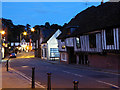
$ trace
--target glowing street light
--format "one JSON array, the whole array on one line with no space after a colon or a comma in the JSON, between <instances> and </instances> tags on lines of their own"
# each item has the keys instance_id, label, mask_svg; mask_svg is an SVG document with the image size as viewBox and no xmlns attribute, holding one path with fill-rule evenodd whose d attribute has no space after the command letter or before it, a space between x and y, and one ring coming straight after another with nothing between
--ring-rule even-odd
<instances>
[{"instance_id":1,"label":"glowing street light","mask_svg":"<svg viewBox=\"0 0 120 90\"><path fill-rule=\"evenodd\" d=\"M23 35L27 35L27 31L26 33L24 30Z\"/></svg>"},{"instance_id":2,"label":"glowing street light","mask_svg":"<svg viewBox=\"0 0 120 90\"><path fill-rule=\"evenodd\" d=\"M5 33L5 31L1 31L1 34L4 35Z\"/></svg>"},{"instance_id":3,"label":"glowing street light","mask_svg":"<svg viewBox=\"0 0 120 90\"><path fill-rule=\"evenodd\" d=\"M31 28L31 31L34 32L36 30L33 28Z\"/></svg>"}]
</instances>

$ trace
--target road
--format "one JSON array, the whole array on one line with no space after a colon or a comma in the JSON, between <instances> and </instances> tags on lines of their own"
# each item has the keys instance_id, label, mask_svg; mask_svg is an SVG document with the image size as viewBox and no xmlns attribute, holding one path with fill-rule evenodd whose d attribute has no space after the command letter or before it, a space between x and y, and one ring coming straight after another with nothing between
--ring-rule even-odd
<instances>
[{"instance_id":1,"label":"road","mask_svg":"<svg viewBox=\"0 0 120 90\"><path fill-rule=\"evenodd\" d=\"M35 67L35 78L36 82L39 82L42 86L47 87L47 72L51 72L52 73L51 78L52 88L73 88L73 80L78 80L79 82L79 88L111 88L120 86L118 83L118 78L119 80L120 75L108 73L94 71L82 69L79 69L75 68L65 65L54 64L46 62L37 58L34 58L33 52L25 53L27 52L24 52L17 54L17 58L14 59L14 58L10 60L10 67L15 70L20 72L26 76L27 77L31 77L32 67Z\"/></svg>"}]
</instances>

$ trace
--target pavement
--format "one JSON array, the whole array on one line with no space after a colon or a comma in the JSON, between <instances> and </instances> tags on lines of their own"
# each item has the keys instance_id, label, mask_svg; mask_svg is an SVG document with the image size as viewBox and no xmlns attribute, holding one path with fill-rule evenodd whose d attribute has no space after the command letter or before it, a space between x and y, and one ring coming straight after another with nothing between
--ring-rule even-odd
<instances>
[{"instance_id":1,"label":"pavement","mask_svg":"<svg viewBox=\"0 0 120 90\"><path fill-rule=\"evenodd\" d=\"M4 90L12 88L12 90L19 88L19 89L23 90L26 89L24 90L28 89L26 90L32 90L31 87L31 80L30 79L26 79L26 78L22 76L24 75L22 75L14 70L10 68L9 67L9 71L6 71L6 69L5 65L2 65L2 71L1 69L2 73L1 78L2 76L2 90ZM39 88L43 88L38 85L35 86L36 89L35 90ZM0 73L1 74L1 72Z\"/></svg>"}]
</instances>

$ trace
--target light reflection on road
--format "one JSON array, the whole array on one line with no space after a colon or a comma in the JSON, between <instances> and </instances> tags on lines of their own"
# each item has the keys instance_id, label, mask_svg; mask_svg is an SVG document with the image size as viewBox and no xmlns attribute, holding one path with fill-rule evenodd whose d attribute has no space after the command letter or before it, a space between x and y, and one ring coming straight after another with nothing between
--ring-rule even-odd
<instances>
[{"instance_id":1,"label":"light reflection on road","mask_svg":"<svg viewBox=\"0 0 120 90\"><path fill-rule=\"evenodd\" d=\"M34 57L34 52L30 51L32 52L22 52L17 54L16 58L11 58L9 59L9 57L10 56L8 56L2 60L0 62L6 62L8 59L10 60L9 61L16 59L29 58L34 58L35 56Z\"/></svg>"},{"instance_id":2,"label":"light reflection on road","mask_svg":"<svg viewBox=\"0 0 120 90\"><path fill-rule=\"evenodd\" d=\"M17 58L20 58L18 59L23 58L34 58L34 52L30 51L32 52L22 52L17 54Z\"/></svg>"}]
</instances>

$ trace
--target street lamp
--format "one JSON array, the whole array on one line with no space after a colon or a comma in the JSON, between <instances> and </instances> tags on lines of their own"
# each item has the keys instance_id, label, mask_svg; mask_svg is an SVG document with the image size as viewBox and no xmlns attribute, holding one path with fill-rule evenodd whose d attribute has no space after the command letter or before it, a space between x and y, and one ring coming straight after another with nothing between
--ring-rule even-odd
<instances>
[{"instance_id":1,"label":"street lamp","mask_svg":"<svg viewBox=\"0 0 120 90\"><path fill-rule=\"evenodd\" d=\"M24 32L20 34L20 41L21 43L22 35L22 34L26 36L27 34L28 33L24 31Z\"/></svg>"},{"instance_id":2,"label":"street lamp","mask_svg":"<svg viewBox=\"0 0 120 90\"><path fill-rule=\"evenodd\" d=\"M24 35L26 36L27 34L28 33L24 31L23 34Z\"/></svg>"},{"instance_id":3,"label":"street lamp","mask_svg":"<svg viewBox=\"0 0 120 90\"><path fill-rule=\"evenodd\" d=\"M5 31L1 31L1 34L4 35L5 33Z\"/></svg>"},{"instance_id":4,"label":"street lamp","mask_svg":"<svg viewBox=\"0 0 120 90\"><path fill-rule=\"evenodd\" d=\"M33 28L31 28L31 32L34 32L36 30Z\"/></svg>"}]
</instances>

